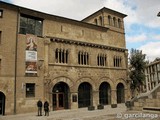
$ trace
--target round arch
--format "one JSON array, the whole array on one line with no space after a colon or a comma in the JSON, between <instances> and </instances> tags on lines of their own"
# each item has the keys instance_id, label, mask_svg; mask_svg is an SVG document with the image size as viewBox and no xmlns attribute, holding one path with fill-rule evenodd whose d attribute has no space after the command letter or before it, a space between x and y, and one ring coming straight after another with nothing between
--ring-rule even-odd
<instances>
[{"instance_id":1,"label":"round arch","mask_svg":"<svg viewBox=\"0 0 160 120\"><path fill-rule=\"evenodd\" d=\"M53 110L69 109L70 107L70 91L73 86L73 84L72 80L67 77L63 76L59 77L57 77L52 80L49 85L49 93L51 93L50 96L50 102L51 100Z\"/></svg>"},{"instance_id":2,"label":"round arch","mask_svg":"<svg viewBox=\"0 0 160 120\"><path fill-rule=\"evenodd\" d=\"M116 88L117 98L117 103L124 103L125 101L125 89L123 88L125 88L123 83L119 82L121 83L118 83Z\"/></svg>"},{"instance_id":3,"label":"round arch","mask_svg":"<svg viewBox=\"0 0 160 120\"><path fill-rule=\"evenodd\" d=\"M90 83L86 82L83 82L79 85L78 90L78 106L79 108L86 107L90 106L92 103L92 87Z\"/></svg>"},{"instance_id":4,"label":"round arch","mask_svg":"<svg viewBox=\"0 0 160 120\"><path fill-rule=\"evenodd\" d=\"M122 83L124 85L124 89L127 89L126 81L124 79L120 78L118 79L116 79L115 88L116 88L119 83Z\"/></svg>"},{"instance_id":5,"label":"round arch","mask_svg":"<svg viewBox=\"0 0 160 120\"><path fill-rule=\"evenodd\" d=\"M52 102L53 110L68 109L70 108L69 104L70 106L70 100L69 102L70 96L70 90L68 85L64 82L59 82L55 84L52 89Z\"/></svg>"},{"instance_id":6,"label":"round arch","mask_svg":"<svg viewBox=\"0 0 160 120\"><path fill-rule=\"evenodd\" d=\"M106 82L110 85L111 89L114 89L114 85L113 81L109 78L105 77L100 78L98 81L100 82L96 85L99 85L97 87L98 89L100 85L104 82Z\"/></svg>"},{"instance_id":7,"label":"round arch","mask_svg":"<svg viewBox=\"0 0 160 120\"><path fill-rule=\"evenodd\" d=\"M88 82L91 86L93 91L96 91L96 87L95 84L91 78L88 78L84 77L86 78L81 78L76 81L75 90L78 91L78 88L80 84L84 82Z\"/></svg>"},{"instance_id":8,"label":"round arch","mask_svg":"<svg viewBox=\"0 0 160 120\"><path fill-rule=\"evenodd\" d=\"M71 89L72 88L74 83L73 82L70 78L63 76L59 76L61 77L57 77L53 79L52 80L49 86L50 88L50 92L52 92L52 89L54 85L60 82L62 82L66 83L69 87Z\"/></svg>"},{"instance_id":9,"label":"round arch","mask_svg":"<svg viewBox=\"0 0 160 120\"><path fill-rule=\"evenodd\" d=\"M111 87L109 83L107 82L102 82L99 87L99 103L104 105L111 104Z\"/></svg>"}]
</instances>

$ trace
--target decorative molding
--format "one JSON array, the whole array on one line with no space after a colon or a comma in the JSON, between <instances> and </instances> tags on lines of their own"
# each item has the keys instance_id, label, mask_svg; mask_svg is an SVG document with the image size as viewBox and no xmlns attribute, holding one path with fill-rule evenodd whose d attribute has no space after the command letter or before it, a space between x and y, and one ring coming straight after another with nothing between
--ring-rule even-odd
<instances>
[{"instance_id":1,"label":"decorative molding","mask_svg":"<svg viewBox=\"0 0 160 120\"><path fill-rule=\"evenodd\" d=\"M86 46L91 47L103 49L113 50L116 51L124 52L128 49L122 48L121 48L110 46L98 44L85 42L81 41L72 40L60 38L53 37L47 36L45 37L50 38L50 41L53 42L62 43L69 44L73 44L82 46Z\"/></svg>"},{"instance_id":2,"label":"decorative molding","mask_svg":"<svg viewBox=\"0 0 160 120\"><path fill-rule=\"evenodd\" d=\"M44 40L44 44L48 45L49 43L50 45L51 41L49 38L45 38Z\"/></svg>"}]
</instances>

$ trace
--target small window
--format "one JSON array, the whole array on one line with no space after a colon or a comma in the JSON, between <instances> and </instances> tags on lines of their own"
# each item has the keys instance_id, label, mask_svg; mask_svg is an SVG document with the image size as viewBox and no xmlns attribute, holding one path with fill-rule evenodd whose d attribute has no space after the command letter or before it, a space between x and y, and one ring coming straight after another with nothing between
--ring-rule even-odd
<instances>
[{"instance_id":1,"label":"small window","mask_svg":"<svg viewBox=\"0 0 160 120\"><path fill-rule=\"evenodd\" d=\"M3 31L0 31L0 45L1 43L2 38L1 40L2 32Z\"/></svg>"},{"instance_id":2,"label":"small window","mask_svg":"<svg viewBox=\"0 0 160 120\"><path fill-rule=\"evenodd\" d=\"M112 20L111 16L108 16L108 24L111 25L112 24Z\"/></svg>"},{"instance_id":3,"label":"small window","mask_svg":"<svg viewBox=\"0 0 160 120\"><path fill-rule=\"evenodd\" d=\"M98 22L96 18L95 20L94 20L96 25L98 25Z\"/></svg>"},{"instance_id":4,"label":"small window","mask_svg":"<svg viewBox=\"0 0 160 120\"><path fill-rule=\"evenodd\" d=\"M0 10L0 18L4 17L3 16L3 10Z\"/></svg>"},{"instance_id":5,"label":"small window","mask_svg":"<svg viewBox=\"0 0 160 120\"><path fill-rule=\"evenodd\" d=\"M35 97L35 83L26 83L26 97Z\"/></svg>"},{"instance_id":6,"label":"small window","mask_svg":"<svg viewBox=\"0 0 160 120\"><path fill-rule=\"evenodd\" d=\"M122 67L122 58L119 56L114 56L113 61L114 67Z\"/></svg>"},{"instance_id":7,"label":"small window","mask_svg":"<svg viewBox=\"0 0 160 120\"><path fill-rule=\"evenodd\" d=\"M98 54L97 59L97 65L100 66L106 66L107 64L106 65L107 59L107 58L105 54Z\"/></svg>"},{"instance_id":8,"label":"small window","mask_svg":"<svg viewBox=\"0 0 160 120\"><path fill-rule=\"evenodd\" d=\"M121 21L122 20L118 19L118 27L121 28Z\"/></svg>"},{"instance_id":9,"label":"small window","mask_svg":"<svg viewBox=\"0 0 160 120\"><path fill-rule=\"evenodd\" d=\"M87 52L79 51L78 54L78 64L81 65L89 65L89 53Z\"/></svg>"},{"instance_id":10,"label":"small window","mask_svg":"<svg viewBox=\"0 0 160 120\"><path fill-rule=\"evenodd\" d=\"M101 26L103 26L103 21L102 16L99 17L100 25Z\"/></svg>"},{"instance_id":11,"label":"small window","mask_svg":"<svg viewBox=\"0 0 160 120\"><path fill-rule=\"evenodd\" d=\"M0 73L1 75L1 71L2 65L1 67L2 63L1 61L2 61L0 58Z\"/></svg>"},{"instance_id":12,"label":"small window","mask_svg":"<svg viewBox=\"0 0 160 120\"><path fill-rule=\"evenodd\" d=\"M116 23L116 18L114 16L113 21L113 26L117 27L115 26L117 26Z\"/></svg>"},{"instance_id":13,"label":"small window","mask_svg":"<svg viewBox=\"0 0 160 120\"><path fill-rule=\"evenodd\" d=\"M55 52L55 57L56 63L62 63L67 64L68 62L68 57L69 53L68 50L63 49L59 49L57 48Z\"/></svg>"}]
</instances>

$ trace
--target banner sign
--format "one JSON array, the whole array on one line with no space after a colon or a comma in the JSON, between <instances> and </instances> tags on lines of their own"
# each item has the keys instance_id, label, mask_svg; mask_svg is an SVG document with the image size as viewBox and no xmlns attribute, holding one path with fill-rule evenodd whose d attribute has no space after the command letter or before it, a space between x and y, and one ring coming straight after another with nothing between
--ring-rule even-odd
<instances>
[{"instance_id":1,"label":"banner sign","mask_svg":"<svg viewBox=\"0 0 160 120\"><path fill-rule=\"evenodd\" d=\"M26 68L25 73L37 74L37 37L36 36L27 34L26 37L27 35L26 44L26 59L25 57L26 63Z\"/></svg>"}]
</instances>

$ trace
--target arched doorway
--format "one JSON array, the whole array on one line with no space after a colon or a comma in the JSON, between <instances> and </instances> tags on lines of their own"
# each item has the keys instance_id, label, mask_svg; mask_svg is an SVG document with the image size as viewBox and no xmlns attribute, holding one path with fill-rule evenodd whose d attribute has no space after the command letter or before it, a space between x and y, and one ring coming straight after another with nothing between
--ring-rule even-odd
<instances>
[{"instance_id":1,"label":"arched doorway","mask_svg":"<svg viewBox=\"0 0 160 120\"><path fill-rule=\"evenodd\" d=\"M69 104L70 92L69 87L66 83L62 82L57 83L53 88L52 91L52 100L53 110L70 109L69 108Z\"/></svg>"},{"instance_id":2,"label":"arched doorway","mask_svg":"<svg viewBox=\"0 0 160 120\"><path fill-rule=\"evenodd\" d=\"M0 115L5 115L5 97L4 93L0 92Z\"/></svg>"},{"instance_id":3,"label":"arched doorway","mask_svg":"<svg viewBox=\"0 0 160 120\"><path fill-rule=\"evenodd\" d=\"M78 106L79 108L86 107L90 106L92 101L91 97L92 95L92 87L88 82L84 82L80 84L78 90Z\"/></svg>"},{"instance_id":4,"label":"arched doorway","mask_svg":"<svg viewBox=\"0 0 160 120\"><path fill-rule=\"evenodd\" d=\"M117 86L117 103L124 103L125 102L124 89L124 85L121 83L120 82Z\"/></svg>"},{"instance_id":5,"label":"arched doorway","mask_svg":"<svg viewBox=\"0 0 160 120\"><path fill-rule=\"evenodd\" d=\"M99 103L105 105L112 103L111 102L111 88L109 83L105 82L101 83L101 84L99 88Z\"/></svg>"}]
</instances>

